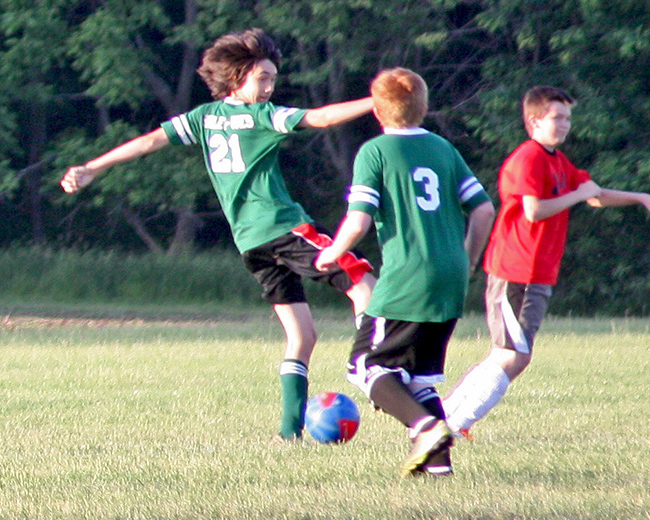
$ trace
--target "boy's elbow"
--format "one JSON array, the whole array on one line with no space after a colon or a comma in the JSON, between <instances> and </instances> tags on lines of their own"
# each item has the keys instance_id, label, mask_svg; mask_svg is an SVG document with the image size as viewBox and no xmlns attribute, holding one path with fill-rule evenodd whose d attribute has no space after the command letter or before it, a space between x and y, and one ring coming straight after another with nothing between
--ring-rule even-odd
<instances>
[{"instance_id":1,"label":"boy's elbow","mask_svg":"<svg viewBox=\"0 0 650 520\"><path fill-rule=\"evenodd\" d=\"M348 213L344 224L348 231L358 239L363 238L370 228L373 219L367 214L361 211L353 210Z\"/></svg>"},{"instance_id":2,"label":"boy's elbow","mask_svg":"<svg viewBox=\"0 0 650 520\"><path fill-rule=\"evenodd\" d=\"M522 206L524 217L528 222L533 223L543 220L546 216L542 214L542 205L540 201L537 197L529 196L524 196L522 200Z\"/></svg>"},{"instance_id":3,"label":"boy's elbow","mask_svg":"<svg viewBox=\"0 0 650 520\"><path fill-rule=\"evenodd\" d=\"M309 109L305 114L299 126L310 128L326 128L332 125L326 113L320 109Z\"/></svg>"},{"instance_id":4,"label":"boy's elbow","mask_svg":"<svg viewBox=\"0 0 650 520\"><path fill-rule=\"evenodd\" d=\"M484 207L483 212L484 218L489 219L491 222L495 220L496 216L496 210L494 206L491 202L489 202L484 204L485 208Z\"/></svg>"},{"instance_id":5,"label":"boy's elbow","mask_svg":"<svg viewBox=\"0 0 650 520\"><path fill-rule=\"evenodd\" d=\"M481 222L486 222L491 224L494 220L496 215L496 211L492 202L487 201L481 204L474 209L471 213L471 217L480 219Z\"/></svg>"},{"instance_id":6,"label":"boy's elbow","mask_svg":"<svg viewBox=\"0 0 650 520\"><path fill-rule=\"evenodd\" d=\"M540 210L539 206L528 206L524 205L524 211L523 211L525 219L530 223L535 223L547 217L543 215L541 210Z\"/></svg>"},{"instance_id":7,"label":"boy's elbow","mask_svg":"<svg viewBox=\"0 0 650 520\"><path fill-rule=\"evenodd\" d=\"M362 239L368 231L369 227L364 221L356 220L352 225L350 230L352 235L358 240Z\"/></svg>"}]
</instances>

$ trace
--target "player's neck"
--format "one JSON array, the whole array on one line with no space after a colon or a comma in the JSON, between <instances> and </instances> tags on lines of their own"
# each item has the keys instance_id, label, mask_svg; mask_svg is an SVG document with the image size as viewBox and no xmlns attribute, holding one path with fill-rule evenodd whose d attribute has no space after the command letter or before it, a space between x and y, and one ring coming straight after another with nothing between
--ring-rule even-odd
<instances>
[{"instance_id":1,"label":"player's neck","mask_svg":"<svg viewBox=\"0 0 650 520\"><path fill-rule=\"evenodd\" d=\"M533 137L532 139L545 149L547 151L550 153L554 153L557 147L556 145L545 144L545 143Z\"/></svg>"}]
</instances>

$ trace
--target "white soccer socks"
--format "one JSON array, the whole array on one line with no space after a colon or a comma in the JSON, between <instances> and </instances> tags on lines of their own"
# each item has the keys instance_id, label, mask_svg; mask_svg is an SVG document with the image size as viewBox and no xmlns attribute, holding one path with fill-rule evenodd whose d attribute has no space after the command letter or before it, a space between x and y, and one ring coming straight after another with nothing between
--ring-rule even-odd
<instances>
[{"instance_id":1,"label":"white soccer socks","mask_svg":"<svg viewBox=\"0 0 650 520\"><path fill-rule=\"evenodd\" d=\"M453 433L469 429L474 423L486 415L504 396L511 381L500 365L491 361L483 361L470 369L451 392L443 401L443 406L447 416L447 422Z\"/></svg>"}]
</instances>

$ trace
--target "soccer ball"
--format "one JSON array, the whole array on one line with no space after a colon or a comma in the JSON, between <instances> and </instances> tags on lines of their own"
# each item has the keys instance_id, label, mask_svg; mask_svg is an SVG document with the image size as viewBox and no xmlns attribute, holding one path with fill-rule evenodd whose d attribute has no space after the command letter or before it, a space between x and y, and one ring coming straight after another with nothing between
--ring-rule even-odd
<instances>
[{"instance_id":1,"label":"soccer ball","mask_svg":"<svg viewBox=\"0 0 650 520\"><path fill-rule=\"evenodd\" d=\"M360 416L359 411L354 401L344 394L333 392L322 392L311 398L307 405L305 419L307 430L313 438L322 443L344 443L352 439L358 429Z\"/></svg>"}]
</instances>

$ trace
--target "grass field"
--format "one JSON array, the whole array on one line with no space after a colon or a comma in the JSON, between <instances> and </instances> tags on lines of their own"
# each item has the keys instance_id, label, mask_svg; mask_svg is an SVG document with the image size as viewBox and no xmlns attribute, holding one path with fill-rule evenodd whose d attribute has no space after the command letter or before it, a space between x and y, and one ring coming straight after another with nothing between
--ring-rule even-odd
<instances>
[{"instance_id":1,"label":"grass field","mask_svg":"<svg viewBox=\"0 0 650 520\"><path fill-rule=\"evenodd\" d=\"M156 310L135 312L100 308L87 312L32 307L23 309L0 307L0 519L320 519L650 519L650 328L647 320L547 320L538 338L535 361L493 413L474 428L475 442L461 441L453 448L454 476L441 479L400 479L396 472L409 447L403 429L394 419L371 411L360 392L345 381L343 367L353 334L351 321L341 312L316 313L321 338L311 365L311 393L333 389L351 395L362 409L361 425L356 437L346 445L271 446L267 442L277 427L279 412L278 366L283 345L282 331L268 310L216 309L212 312ZM483 355L488 343L482 317L463 319L450 346L447 367L448 382L438 388L444 392L465 369Z\"/></svg>"}]
</instances>

